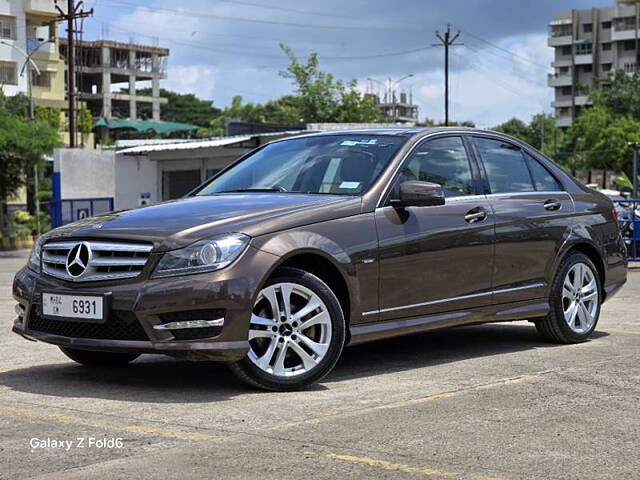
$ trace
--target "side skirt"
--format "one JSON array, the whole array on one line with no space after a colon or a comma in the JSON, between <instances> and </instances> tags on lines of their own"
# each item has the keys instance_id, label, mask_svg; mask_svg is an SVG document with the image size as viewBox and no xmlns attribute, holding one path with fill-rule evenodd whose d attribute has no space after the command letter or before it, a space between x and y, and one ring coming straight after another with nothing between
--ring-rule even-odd
<instances>
[{"instance_id":1,"label":"side skirt","mask_svg":"<svg viewBox=\"0 0 640 480\"><path fill-rule=\"evenodd\" d=\"M525 320L545 316L550 310L548 300L543 298L533 300L485 306L473 309L454 311L419 317L413 317L354 325L350 327L351 339L348 345L353 345L366 342L431 330L464 325L508 321Z\"/></svg>"}]
</instances>

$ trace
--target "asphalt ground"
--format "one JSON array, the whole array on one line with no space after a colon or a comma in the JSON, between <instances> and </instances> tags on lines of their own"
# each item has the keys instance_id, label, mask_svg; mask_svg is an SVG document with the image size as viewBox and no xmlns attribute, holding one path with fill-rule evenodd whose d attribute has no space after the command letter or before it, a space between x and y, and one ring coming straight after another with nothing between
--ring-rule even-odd
<instances>
[{"instance_id":1,"label":"asphalt ground","mask_svg":"<svg viewBox=\"0 0 640 480\"><path fill-rule=\"evenodd\" d=\"M532 325L526 322L466 327L399 338L348 348L333 373L313 389L292 393L268 393L251 390L235 379L222 364L184 362L161 356L144 355L126 368L93 370L75 365L53 346L29 342L10 332L15 310L10 290L13 273L25 262L26 252L0 255L0 479L43 478L84 479L88 478L329 479L355 478L492 479L639 479L640 471L640 270L630 271L629 282L619 294L604 305L598 328L591 341L580 345L560 346L540 342Z\"/></svg>"}]
</instances>

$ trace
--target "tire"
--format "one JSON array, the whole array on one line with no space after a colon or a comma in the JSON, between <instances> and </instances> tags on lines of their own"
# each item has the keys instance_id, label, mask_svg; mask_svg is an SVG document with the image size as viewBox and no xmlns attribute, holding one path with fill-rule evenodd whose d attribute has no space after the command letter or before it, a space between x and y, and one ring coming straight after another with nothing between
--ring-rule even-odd
<instances>
[{"instance_id":1,"label":"tire","mask_svg":"<svg viewBox=\"0 0 640 480\"><path fill-rule=\"evenodd\" d=\"M119 353L97 351L81 350L64 347L59 347L62 352L69 358L74 361L85 366L94 367L117 366L125 365L139 357L139 354Z\"/></svg>"},{"instance_id":2,"label":"tire","mask_svg":"<svg viewBox=\"0 0 640 480\"><path fill-rule=\"evenodd\" d=\"M250 350L246 358L229 365L232 372L243 381L256 388L274 391L288 391L297 390L319 381L333 369L341 354L345 339L345 320L339 301L331 289L319 278L305 271L295 268L282 268L277 270L261 289L256 298L249 327ZM288 295L289 301L284 301Z\"/></svg>"},{"instance_id":3,"label":"tire","mask_svg":"<svg viewBox=\"0 0 640 480\"><path fill-rule=\"evenodd\" d=\"M593 262L585 255L579 252L572 252L561 263L555 275L549 300L550 304L550 311L547 316L534 322L541 337L550 342L567 344L585 342L595 329L599 318L602 299L601 279Z\"/></svg>"}]
</instances>

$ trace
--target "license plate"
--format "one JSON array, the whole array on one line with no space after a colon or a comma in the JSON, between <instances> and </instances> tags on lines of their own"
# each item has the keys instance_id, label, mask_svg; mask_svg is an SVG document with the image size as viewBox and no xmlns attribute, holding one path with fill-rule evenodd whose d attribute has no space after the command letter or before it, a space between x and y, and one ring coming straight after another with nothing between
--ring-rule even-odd
<instances>
[{"instance_id":1,"label":"license plate","mask_svg":"<svg viewBox=\"0 0 640 480\"><path fill-rule=\"evenodd\" d=\"M105 319L104 310L104 297L96 295L71 295L43 292L42 295L42 312L43 316L48 317L84 320L95 322L101 322Z\"/></svg>"}]
</instances>

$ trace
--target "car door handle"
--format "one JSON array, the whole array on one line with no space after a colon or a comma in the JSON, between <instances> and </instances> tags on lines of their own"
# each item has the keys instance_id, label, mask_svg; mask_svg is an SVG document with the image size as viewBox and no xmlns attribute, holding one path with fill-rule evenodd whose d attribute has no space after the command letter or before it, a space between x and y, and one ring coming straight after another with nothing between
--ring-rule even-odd
<instances>
[{"instance_id":1,"label":"car door handle","mask_svg":"<svg viewBox=\"0 0 640 480\"><path fill-rule=\"evenodd\" d=\"M545 202L543 206L547 210L551 211L555 211L560 210L562 205L559 201L551 199Z\"/></svg>"},{"instance_id":2,"label":"car door handle","mask_svg":"<svg viewBox=\"0 0 640 480\"><path fill-rule=\"evenodd\" d=\"M482 221L486 219L487 215L486 211L480 207L478 207L469 211L465 214L464 218L467 223L476 223Z\"/></svg>"}]
</instances>

